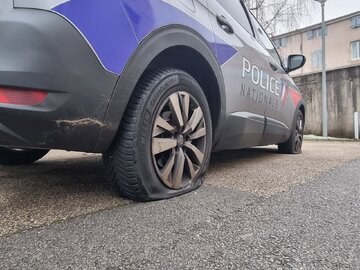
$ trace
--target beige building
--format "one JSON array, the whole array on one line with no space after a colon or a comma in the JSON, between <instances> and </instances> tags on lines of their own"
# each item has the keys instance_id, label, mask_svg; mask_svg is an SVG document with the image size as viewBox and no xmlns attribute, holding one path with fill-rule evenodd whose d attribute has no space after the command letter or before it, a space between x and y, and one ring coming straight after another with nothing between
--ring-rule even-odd
<instances>
[{"instance_id":1,"label":"beige building","mask_svg":"<svg viewBox=\"0 0 360 270\"><path fill-rule=\"evenodd\" d=\"M326 64L327 70L333 70L346 67L360 65L360 11L348 15L331 20L326 22ZM307 62L303 68L292 73L293 76L302 75L321 71L322 65L322 35L321 24L317 24L308 27L287 33L273 37L274 42L278 49L281 55L284 59L291 54L302 54L306 56Z\"/></svg>"}]
</instances>

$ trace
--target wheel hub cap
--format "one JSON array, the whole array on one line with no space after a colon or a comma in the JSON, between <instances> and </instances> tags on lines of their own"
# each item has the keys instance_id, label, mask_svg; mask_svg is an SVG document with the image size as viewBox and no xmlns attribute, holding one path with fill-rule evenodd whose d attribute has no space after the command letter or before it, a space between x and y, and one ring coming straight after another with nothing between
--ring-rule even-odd
<instances>
[{"instance_id":1,"label":"wheel hub cap","mask_svg":"<svg viewBox=\"0 0 360 270\"><path fill-rule=\"evenodd\" d=\"M177 138L177 143L178 147L182 147L183 146L185 141L184 142L184 138L183 135L179 135Z\"/></svg>"}]
</instances>

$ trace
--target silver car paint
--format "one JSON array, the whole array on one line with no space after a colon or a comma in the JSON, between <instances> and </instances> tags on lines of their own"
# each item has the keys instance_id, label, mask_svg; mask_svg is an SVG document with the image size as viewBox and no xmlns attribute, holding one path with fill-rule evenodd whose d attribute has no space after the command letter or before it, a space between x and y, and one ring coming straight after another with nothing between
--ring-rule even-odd
<instances>
[{"instance_id":1,"label":"silver car paint","mask_svg":"<svg viewBox=\"0 0 360 270\"><path fill-rule=\"evenodd\" d=\"M241 148L264 144L273 144L283 142L288 138L292 124L296 108L290 99L285 100L284 105L282 100L284 88L279 90L276 94L262 88L260 84L254 84L251 76L241 76L244 74L243 65L244 57L253 65L265 74L290 87L297 90L295 85L289 75L284 71L283 67L277 64L277 69L275 72L270 64L276 64L276 62L264 47L258 42L254 36L249 33L215 0L208 0L208 6L213 28L215 33L234 47L239 52L222 66L226 89L226 106L227 118L225 128L221 139L217 146L217 150L228 149ZM235 34L227 34L218 24L216 19L216 15L223 15L234 28ZM266 97L272 102L259 102L259 98L254 97L254 95L262 95L263 99ZM272 129L266 129L266 123L268 126L272 125ZM242 88L246 86L245 96ZM242 7L239 0L239 8L243 8ZM248 93L248 89L250 89L250 99ZM255 82L259 79L255 77Z\"/></svg>"},{"instance_id":2,"label":"silver car paint","mask_svg":"<svg viewBox=\"0 0 360 270\"><path fill-rule=\"evenodd\" d=\"M54 7L69 1L71 0L30 0L32 1L26 0L14 0L14 6L17 7L32 8L36 8L48 10L52 9Z\"/></svg>"},{"instance_id":3,"label":"silver car paint","mask_svg":"<svg viewBox=\"0 0 360 270\"><path fill-rule=\"evenodd\" d=\"M11 0L0 0L0 13L8 11L12 9L13 7L13 1Z\"/></svg>"}]
</instances>

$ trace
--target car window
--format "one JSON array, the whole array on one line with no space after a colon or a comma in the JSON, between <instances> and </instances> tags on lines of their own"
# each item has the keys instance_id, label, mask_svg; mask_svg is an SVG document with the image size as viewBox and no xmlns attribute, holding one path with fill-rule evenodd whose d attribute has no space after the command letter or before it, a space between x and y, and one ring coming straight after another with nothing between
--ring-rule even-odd
<instances>
[{"instance_id":1,"label":"car window","mask_svg":"<svg viewBox=\"0 0 360 270\"><path fill-rule=\"evenodd\" d=\"M217 0L217 1L243 28L252 35L253 35L253 31L246 12L245 11L240 1L241 0Z\"/></svg>"},{"instance_id":2,"label":"car window","mask_svg":"<svg viewBox=\"0 0 360 270\"><path fill-rule=\"evenodd\" d=\"M253 18L254 31L255 31L258 38L259 43L265 48L278 64L281 65L281 60L277 51L275 47L270 39L262 27L253 15L251 15Z\"/></svg>"}]
</instances>

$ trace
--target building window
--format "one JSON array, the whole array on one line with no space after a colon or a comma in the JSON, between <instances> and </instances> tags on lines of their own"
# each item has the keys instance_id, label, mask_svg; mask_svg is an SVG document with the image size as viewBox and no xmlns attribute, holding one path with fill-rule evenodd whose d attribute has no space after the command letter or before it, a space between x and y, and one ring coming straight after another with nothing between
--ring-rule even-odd
<instances>
[{"instance_id":1,"label":"building window","mask_svg":"<svg viewBox=\"0 0 360 270\"><path fill-rule=\"evenodd\" d=\"M320 69L322 66L322 49L318 49L318 50L313 51L312 56L312 67L315 69Z\"/></svg>"},{"instance_id":2,"label":"building window","mask_svg":"<svg viewBox=\"0 0 360 270\"><path fill-rule=\"evenodd\" d=\"M322 37L322 29L321 27L319 28L313 29L307 32L308 40L314 39L315 38ZM325 36L327 36L328 32L327 27L325 29Z\"/></svg>"},{"instance_id":3,"label":"building window","mask_svg":"<svg viewBox=\"0 0 360 270\"><path fill-rule=\"evenodd\" d=\"M360 41L353 41L355 42L351 42L352 52L352 59L355 60L359 60L360 58Z\"/></svg>"},{"instance_id":4,"label":"building window","mask_svg":"<svg viewBox=\"0 0 360 270\"><path fill-rule=\"evenodd\" d=\"M285 36L284 38L279 38L274 40L274 45L275 43L276 48L286 47L288 42L288 40Z\"/></svg>"},{"instance_id":5,"label":"building window","mask_svg":"<svg viewBox=\"0 0 360 270\"><path fill-rule=\"evenodd\" d=\"M360 16L358 16L351 19L352 24L352 28L355 28L360 27Z\"/></svg>"}]
</instances>

